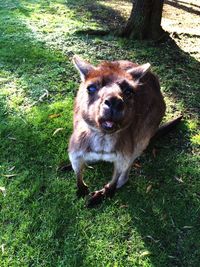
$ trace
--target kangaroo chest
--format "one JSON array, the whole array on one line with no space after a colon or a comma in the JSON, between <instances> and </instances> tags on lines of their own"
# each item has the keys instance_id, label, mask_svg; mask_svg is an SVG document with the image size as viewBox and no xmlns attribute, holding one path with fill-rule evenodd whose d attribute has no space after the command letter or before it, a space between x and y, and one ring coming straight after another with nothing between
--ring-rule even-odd
<instances>
[{"instance_id":1,"label":"kangaroo chest","mask_svg":"<svg viewBox=\"0 0 200 267\"><path fill-rule=\"evenodd\" d=\"M116 161L117 157L117 154L115 150L116 140L115 136L111 135L105 135L97 133L95 133L90 139L88 151L84 153L84 157L85 161L93 162L96 161L101 161L99 160L105 161L112 162Z\"/></svg>"}]
</instances>

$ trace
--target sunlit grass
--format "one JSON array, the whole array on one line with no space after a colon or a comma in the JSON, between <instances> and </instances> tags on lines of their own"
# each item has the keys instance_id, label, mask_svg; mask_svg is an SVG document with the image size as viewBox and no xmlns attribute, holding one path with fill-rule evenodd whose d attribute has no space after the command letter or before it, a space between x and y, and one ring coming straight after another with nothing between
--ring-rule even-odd
<instances>
[{"instance_id":1,"label":"sunlit grass","mask_svg":"<svg viewBox=\"0 0 200 267\"><path fill-rule=\"evenodd\" d=\"M90 28L104 28L104 24L94 19L93 11L88 8L92 4L102 11L102 3L109 7L109 1L28 1L17 0L13 1L1 1L0 20L0 98L0 225L0 267L31 266L107 266L152 266L198 266L200 257L199 206L199 161L198 152L199 138L198 109L199 63L188 54L167 44L156 47L150 44L125 40L111 36L101 37L92 37L74 34L77 29ZM62 161L68 162L67 145L72 129L73 103L80 77L71 63L72 54L78 54L95 64L103 60L128 59L140 63L151 62L152 70L158 74L167 105L166 121L182 113L184 120L175 132L152 145L139 159L139 166L133 166L129 183L111 200L107 200L95 209L86 209L84 199L77 199L76 194L75 178L73 172L61 173L56 170ZM92 190L99 189L112 176L111 164L101 163L86 171L86 180Z\"/></svg>"}]
</instances>

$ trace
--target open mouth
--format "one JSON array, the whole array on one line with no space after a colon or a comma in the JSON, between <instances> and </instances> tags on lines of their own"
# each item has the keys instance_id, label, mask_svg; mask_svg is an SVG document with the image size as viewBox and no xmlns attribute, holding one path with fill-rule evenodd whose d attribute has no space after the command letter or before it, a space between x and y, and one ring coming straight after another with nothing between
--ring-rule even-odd
<instances>
[{"instance_id":1,"label":"open mouth","mask_svg":"<svg viewBox=\"0 0 200 267\"><path fill-rule=\"evenodd\" d=\"M111 132L115 130L116 130L117 126L118 125L114 122L110 120L104 120L106 121L102 121L100 124L103 129L109 132Z\"/></svg>"}]
</instances>

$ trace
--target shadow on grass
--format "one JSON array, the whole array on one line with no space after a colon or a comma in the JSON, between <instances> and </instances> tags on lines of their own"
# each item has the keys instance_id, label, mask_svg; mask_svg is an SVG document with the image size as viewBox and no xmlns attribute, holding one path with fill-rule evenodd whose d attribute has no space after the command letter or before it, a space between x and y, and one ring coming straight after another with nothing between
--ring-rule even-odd
<instances>
[{"instance_id":1,"label":"shadow on grass","mask_svg":"<svg viewBox=\"0 0 200 267\"><path fill-rule=\"evenodd\" d=\"M129 245L124 257L124 266L131 266L131 258L134 262L133 266L142 266L142 260L144 256L150 259L152 266L197 266L200 255L198 235L200 235L199 226L199 204L200 202L198 190L198 172L197 159L193 161L186 157L190 157L192 149L190 145L190 130L182 123L181 128L158 142L154 142L142 156L139 161L139 168L135 167L131 172L129 181L123 188L119 190L111 201L106 200L102 206L100 211L100 215L96 214L96 218L101 217L103 212L109 209L109 205L115 206L115 214L111 213L110 221L116 220L120 224L121 217L119 210L123 210L129 217L127 221L121 229L120 236L121 247L125 242ZM105 177L111 177L110 165L103 163L94 166L93 172L99 173L98 177L94 176L94 180L91 182L94 190L101 188L102 184L106 183ZM138 242L138 248L134 247L134 243L137 236L137 232L144 243L143 249ZM156 157L151 153L156 147ZM110 236L106 237L109 241Z\"/></svg>"},{"instance_id":2,"label":"shadow on grass","mask_svg":"<svg viewBox=\"0 0 200 267\"><path fill-rule=\"evenodd\" d=\"M142 238L145 243L147 249L150 253L150 259L154 266L196 266L200 254L198 237L200 233L198 228L199 212L198 189L198 168L195 162L186 159L187 155L186 151L191 149L185 148L188 142L185 138L187 134L187 130L183 136L177 133L159 143L159 151L155 159L148 152L141 158L142 170L136 170L131 176L130 181L126 188L122 189L118 196L122 201L123 205L132 218L132 228L136 227ZM127 241L131 237L127 232Z\"/></svg>"},{"instance_id":3,"label":"shadow on grass","mask_svg":"<svg viewBox=\"0 0 200 267\"><path fill-rule=\"evenodd\" d=\"M0 210L5 215L1 217L1 231L0 244L5 243L7 247L3 260L2 266L7 263L7 266L35 266L36 262L41 266L53 266L53 259L57 260L60 252L62 256L65 250L61 248L66 238L66 232L69 227L73 236L77 220L77 210L71 206L72 199L69 194L74 195L74 180L59 179L56 170L56 166L66 152L67 141L71 127L71 119L66 120L71 114L72 107L69 96L69 102L63 100L58 103L47 101L42 104L38 102L36 107L32 107L29 112L19 112L14 107L10 107L10 97L9 92L13 90L13 95L18 95L17 88L22 89L24 97L35 103L44 92L44 88L49 90L56 87L57 94L67 86L63 85L69 77L66 71L67 61L61 52L47 48L43 42L36 40L32 32L15 13L17 9L28 17L29 13L18 0L13 3L8 1L5 5L8 13L1 13L3 23L0 27L2 31L0 56L1 60L0 71L3 79L9 75L7 88L2 96L0 92L0 116L1 120L0 131L1 142L0 147L1 182L6 186L7 196L0 200ZM53 136L54 131L60 127L64 129L57 135ZM52 119L48 116L55 113L59 114L59 118ZM76 252L69 246L68 251L69 256ZM32 256L28 257L31 247L35 248ZM15 89L11 87L14 82L18 83ZM77 256L77 267L81 258ZM16 259L13 255L18 255ZM60 81L59 89L57 86Z\"/></svg>"},{"instance_id":4,"label":"shadow on grass","mask_svg":"<svg viewBox=\"0 0 200 267\"><path fill-rule=\"evenodd\" d=\"M64 5L68 6L70 9L74 10L77 15L77 17L81 17L82 14L88 13L89 17L91 17L91 20L98 24L101 27L111 30L111 31L123 26L126 22L126 20L121 14L119 11L109 6L107 6L96 0L95 1L91 0L81 0L77 1L69 0L71 1L67 1ZM127 2L131 2L129 1L124 1ZM117 7L117 2L116 5Z\"/></svg>"},{"instance_id":5,"label":"shadow on grass","mask_svg":"<svg viewBox=\"0 0 200 267\"><path fill-rule=\"evenodd\" d=\"M0 147L1 152L0 159L1 164L0 177L1 184L5 186L7 193L6 197L0 200L1 213L4 214L1 218L1 232L0 243L6 244L7 248L3 259L10 259L9 266L16 266L20 263L21 266L32 265L36 266L36 261L39 266L56 266L56 262L62 262L62 258L68 258L67 262L72 262L73 266L80 266L81 262L79 255L75 257L76 251L76 243L72 246L70 242L75 238L74 234L79 232L78 213L81 207L71 204L76 201L75 188L75 184L72 172L66 176L57 176L56 167L63 156L63 152L66 151L66 147L70 126L56 136L52 136L52 133L59 127L66 125L65 119L67 114L63 114L63 118L54 119L53 123L47 116L59 110L55 107L42 106L33 108L30 113L22 118L15 116L10 116L5 114L7 102L0 102L2 112L0 115L1 120L0 135L2 141ZM73 108L66 103L59 109L69 108ZM34 248L29 258L30 248ZM69 255L74 255L71 261ZM16 259L11 255L18 255ZM77 260L74 264L74 258Z\"/></svg>"},{"instance_id":6,"label":"shadow on grass","mask_svg":"<svg viewBox=\"0 0 200 267\"><path fill-rule=\"evenodd\" d=\"M4 7L7 9L7 13L2 10L1 13L2 23L0 27L2 33L1 40L0 59L1 57L0 71L5 72L9 72L13 78L12 82L20 84L23 92L24 99L29 99L32 105L36 102L43 102L38 100L44 93L48 91L49 99L44 97L46 101L53 99L55 93L61 97L66 94L71 94L71 90L75 85L69 72L70 68L73 68L67 57L60 51L53 49L38 37L39 33L31 28L26 22L24 18L24 13L28 18L34 10L25 7L18 1L13 2L8 0ZM7 90L9 91L9 85Z\"/></svg>"}]
</instances>

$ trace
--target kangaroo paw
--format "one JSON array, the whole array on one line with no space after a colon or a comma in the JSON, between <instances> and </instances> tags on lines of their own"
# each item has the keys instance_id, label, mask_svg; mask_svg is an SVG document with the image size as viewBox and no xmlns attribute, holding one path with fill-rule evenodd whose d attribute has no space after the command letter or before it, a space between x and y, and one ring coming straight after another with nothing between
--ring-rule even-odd
<instances>
[{"instance_id":1,"label":"kangaroo paw","mask_svg":"<svg viewBox=\"0 0 200 267\"><path fill-rule=\"evenodd\" d=\"M116 184L113 185L107 184L104 186L105 192L106 197L108 197L112 198L114 195L116 191Z\"/></svg>"},{"instance_id":2,"label":"kangaroo paw","mask_svg":"<svg viewBox=\"0 0 200 267\"><path fill-rule=\"evenodd\" d=\"M85 197L87 195L89 195L90 191L89 193L89 189L87 185L83 184L81 186L79 185L77 190L77 194L78 198Z\"/></svg>"},{"instance_id":3,"label":"kangaroo paw","mask_svg":"<svg viewBox=\"0 0 200 267\"><path fill-rule=\"evenodd\" d=\"M91 193L91 196L88 201L87 206L88 207L93 207L101 203L103 200L105 196L105 193L103 188L102 190L96 191Z\"/></svg>"},{"instance_id":4,"label":"kangaroo paw","mask_svg":"<svg viewBox=\"0 0 200 267\"><path fill-rule=\"evenodd\" d=\"M104 186L104 188L98 191L96 191L92 193L91 192L91 196L88 201L87 207L92 207L101 203L104 199L104 198L108 197L110 198L114 196L116 189L116 185L112 185L108 184Z\"/></svg>"},{"instance_id":5,"label":"kangaroo paw","mask_svg":"<svg viewBox=\"0 0 200 267\"><path fill-rule=\"evenodd\" d=\"M62 172L66 172L74 170L72 169L72 165L70 164L62 163L58 166L57 171Z\"/></svg>"}]
</instances>

